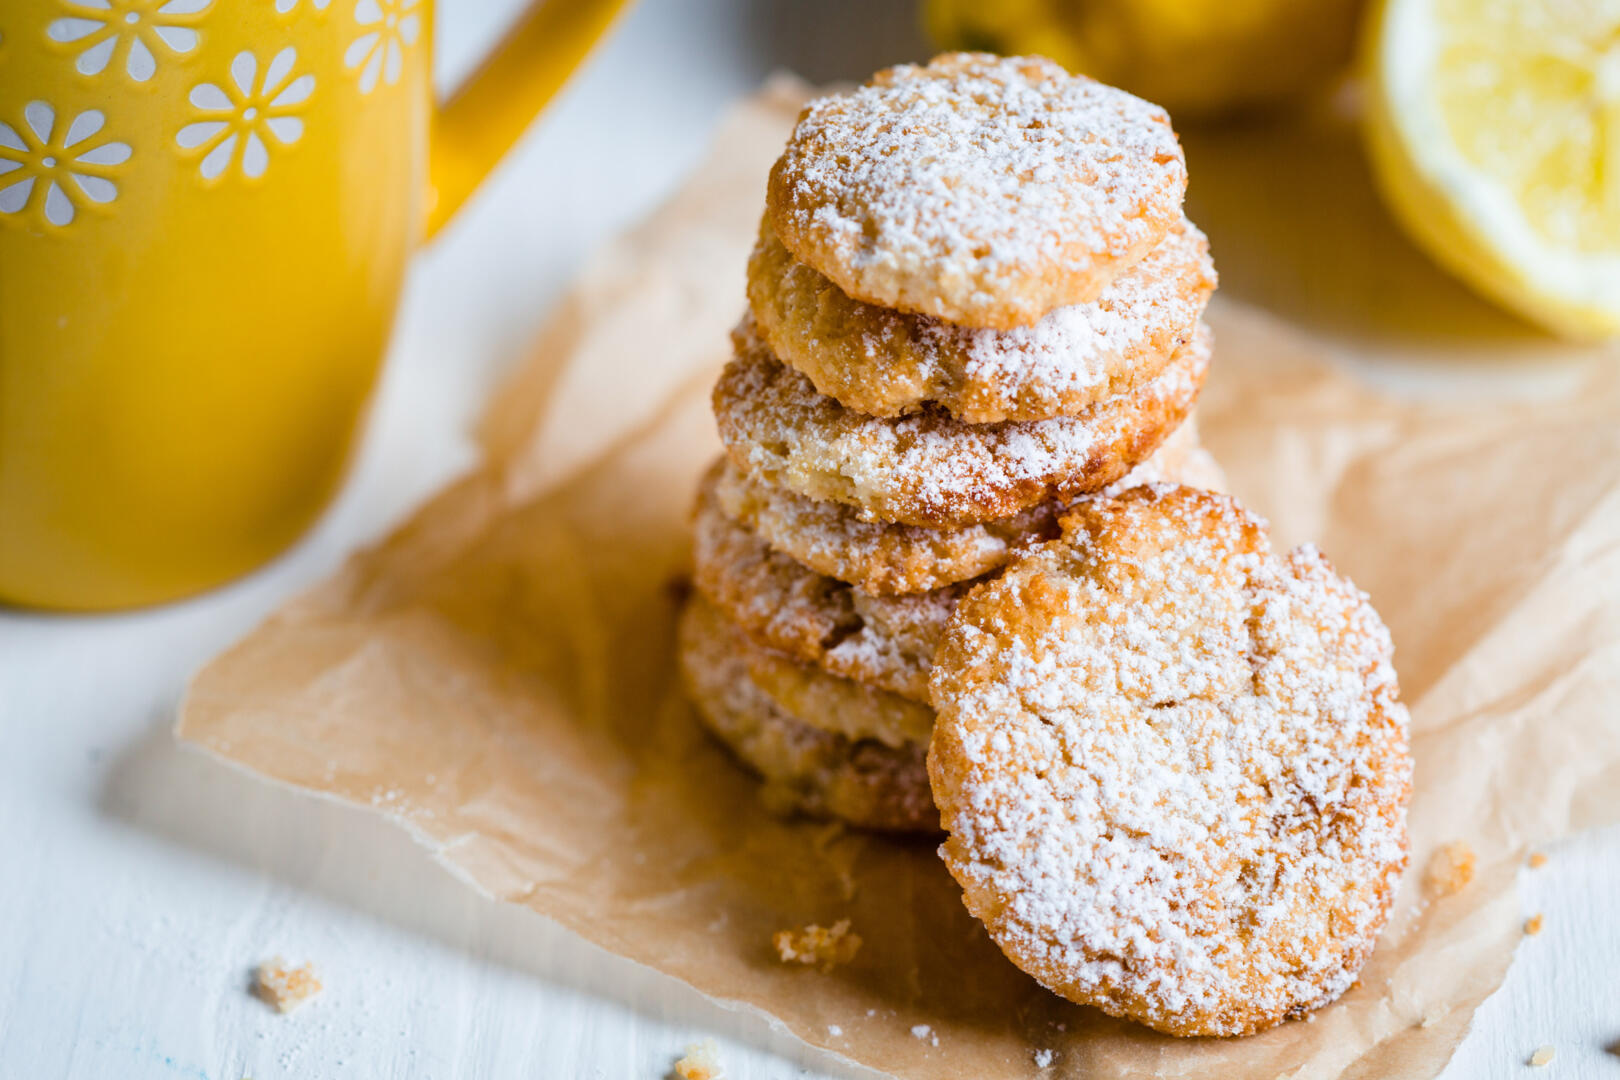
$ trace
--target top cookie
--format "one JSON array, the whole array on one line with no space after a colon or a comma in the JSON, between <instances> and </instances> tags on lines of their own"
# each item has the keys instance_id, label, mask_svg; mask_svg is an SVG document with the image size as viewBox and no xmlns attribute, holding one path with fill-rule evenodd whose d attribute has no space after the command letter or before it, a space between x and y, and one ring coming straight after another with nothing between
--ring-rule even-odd
<instances>
[{"instance_id":1,"label":"top cookie","mask_svg":"<svg viewBox=\"0 0 1620 1080\"><path fill-rule=\"evenodd\" d=\"M807 105L770 177L767 206L773 227L788 251L858 300L967 325L1003 329L1031 325L1056 306L1091 301L1124 268L1138 261L1178 223L1187 177L1182 153L1165 110L1039 58L959 53L941 55L925 66L903 65L887 69L850 95L818 99Z\"/></svg>"},{"instance_id":2,"label":"top cookie","mask_svg":"<svg viewBox=\"0 0 1620 1080\"><path fill-rule=\"evenodd\" d=\"M1405 814L1411 767L1388 633L1365 597L1311 548L1272 552L1264 524L1227 496L1157 484L1081 504L1064 522L1064 533L961 601L946 629L930 683L937 716L929 757L931 784L949 836L941 855L964 890L964 901L1014 963L1063 996L1177 1035L1239 1035L1259 1030L1331 1001L1351 985L1382 927L1406 857Z\"/></svg>"}]
</instances>

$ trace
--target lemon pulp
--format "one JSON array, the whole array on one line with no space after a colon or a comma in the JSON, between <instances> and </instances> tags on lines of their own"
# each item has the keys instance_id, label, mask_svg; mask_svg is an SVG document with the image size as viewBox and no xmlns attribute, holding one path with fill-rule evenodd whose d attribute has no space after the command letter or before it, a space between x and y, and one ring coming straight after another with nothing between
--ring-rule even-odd
<instances>
[{"instance_id":1,"label":"lemon pulp","mask_svg":"<svg viewBox=\"0 0 1620 1080\"><path fill-rule=\"evenodd\" d=\"M1368 132L1375 170L1395 214L1430 254L1476 288L1530 318L1569 336L1588 338L1620 335L1620 0L1388 0L1370 23Z\"/></svg>"}]
</instances>

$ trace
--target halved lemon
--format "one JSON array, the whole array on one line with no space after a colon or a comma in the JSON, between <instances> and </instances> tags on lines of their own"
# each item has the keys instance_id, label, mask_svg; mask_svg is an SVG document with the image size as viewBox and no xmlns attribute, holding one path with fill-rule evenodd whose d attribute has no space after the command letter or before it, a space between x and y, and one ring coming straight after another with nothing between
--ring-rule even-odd
<instances>
[{"instance_id":1,"label":"halved lemon","mask_svg":"<svg viewBox=\"0 0 1620 1080\"><path fill-rule=\"evenodd\" d=\"M1375 175L1396 217L1432 257L1483 294L1565 336L1588 339L1620 336L1620 0L1387 0L1370 14L1364 56L1369 93L1366 128Z\"/></svg>"}]
</instances>

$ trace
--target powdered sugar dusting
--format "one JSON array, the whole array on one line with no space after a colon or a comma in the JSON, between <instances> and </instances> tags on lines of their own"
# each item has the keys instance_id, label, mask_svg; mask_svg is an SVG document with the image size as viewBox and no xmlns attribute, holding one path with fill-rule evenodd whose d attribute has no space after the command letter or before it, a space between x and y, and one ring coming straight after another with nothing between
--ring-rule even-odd
<instances>
[{"instance_id":1,"label":"powdered sugar dusting","mask_svg":"<svg viewBox=\"0 0 1620 1080\"><path fill-rule=\"evenodd\" d=\"M1224 497L1157 485L1082 504L1065 523L1065 539L1042 548L964 602L946 633L932 685L939 716L930 760L934 789L951 836L942 852L974 911L1013 960L1061 994L1177 1034L1238 1034L1269 1026L1334 998L1350 985L1382 925L1405 855L1404 807L1410 780L1405 711L1399 703L1388 634L1365 598L1309 547L1278 557L1265 542L1264 524Z\"/></svg>"},{"instance_id":2,"label":"powdered sugar dusting","mask_svg":"<svg viewBox=\"0 0 1620 1080\"><path fill-rule=\"evenodd\" d=\"M1146 258L1113 280L1097 301L1056 307L1034 325L1002 331L961 327L932 318L922 324L922 340L935 349L956 348L967 356L967 378L988 383L1038 385L1055 394L1105 383L1114 358L1129 355L1165 323L1178 329L1185 343L1209 293L1201 289L1187 290L1177 268L1190 265L1199 268L1199 277L1212 289L1214 273L1207 256L1207 239L1188 221Z\"/></svg>"},{"instance_id":3,"label":"powdered sugar dusting","mask_svg":"<svg viewBox=\"0 0 1620 1080\"><path fill-rule=\"evenodd\" d=\"M816 392L808 379L777 361L762 344L750 317L734 333L736 353L713 392L717 423L731 459L750 476L816 499L842 502L857 507L863 518L932 526L972 524L1006 517L1055 497L1070 498L1111 484L1148 455L1190 413L1208 365L1211 341L1205 328L1158 375L1127 393L1104 400L1083 415L1042 421L968 425L932 410L898 418L877 418L857 413Z\"/></svg>"},{"instance_id":4,"label":"powdered sugar dusting","mask_svg":"<svg viewBox=\"0 0 1620 1080\"><path fill-rule=\"evenodd\" d=\"M999 305L1021 313L1013 324L1031 322L1054 305L1036 286L1058 275L1086 276L1150 248L1174 220L1186 182L1185 162L1164 110L1116 89L1075 75L1042 58L949 53L926 66L904 65L886 70L848 96L817 99L805 108L772 179L772 214L787 246L851 293L870 302L986 326L972 315Z\"/></svg>"},{"instance_id":5,"label":"powdered sugar dusting","mask_svg":"<svg viewBox=\"0 0 1620 1080\"><path fill-rule=\"evenodd\" d=\"M1142 261L1121 272L1095 301L1056 307L1032 325L1005 330L969 328L924 315L913 315L854 300L814 269L791 257L765 219L749 265L749 299L762 333L780 360L808 375L820 391L861 412L894 417L932 401L967 423L1042 419L1073 414L1154 374L1187 340L1216 283L1205 236L1184 219Z\"/></svg>"},{"instance_id":6,"label":"powdered sugar dusting","mask_svg":"<svg viewBox=\"0 0 1620 1080\"><path fill-rule=\"evenodd\" d=\"M845 504L813 500L780 487L753 480L727 461L714 481L714 499L728 517L754 532L771 547L814 570L879 596L923 592L978 577L1001 567L1021 548L1058 537L1058 517L1071 505L1063 501L1046 502L1004 519L968 526L935 528L861 520L856 511ZM1199 443L1195 421L1191 417L1166 439L1152 456L1103 492L1110 495L1139 484L1162 481L1215 490L1225 488L1225 478L1213 458Z\"/></svg>"}]
</instances>

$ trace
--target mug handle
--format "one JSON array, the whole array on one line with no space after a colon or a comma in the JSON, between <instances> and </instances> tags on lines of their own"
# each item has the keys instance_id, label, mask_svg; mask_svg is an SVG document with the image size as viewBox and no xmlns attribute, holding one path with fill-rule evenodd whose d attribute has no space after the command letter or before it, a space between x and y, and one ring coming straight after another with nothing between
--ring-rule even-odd
<instances>
[{"instance_id":1,"label":"mug handle","mask_svg":"<svg viewBox=\"0 0 1620 1080\"><path fill-rule=\"evenodd\" d=\"M557 91L629 0L535 0L481 66L434 113L430 127L426 235L431 238L457 211Z\"/></svg>"}]
</instances>

